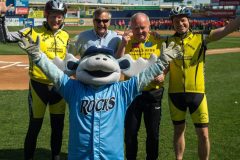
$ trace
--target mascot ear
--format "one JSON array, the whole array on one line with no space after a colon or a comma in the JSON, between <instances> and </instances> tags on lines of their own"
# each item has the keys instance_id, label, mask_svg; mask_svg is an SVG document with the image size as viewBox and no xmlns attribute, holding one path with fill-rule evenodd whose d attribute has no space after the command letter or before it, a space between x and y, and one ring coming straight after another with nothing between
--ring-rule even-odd
<instances>
[{"instance_id":1,"label":"mascot ear","mask_svg":"<svg viewBox=\"0 0 240 160\"><path fill-rule=\"evenodd\" d=\"M129 54L125 54L124 56L119 59L118 58L119 65L123 74L129 77L135 76L136 75L143 71L143 70L147 68L151 65L157 61L157 56L155 54L151 54L150 58L148 59L144 59L140 57L140 58L136 60L132 59L132 58Z\"/></svg>"}]
</instances>

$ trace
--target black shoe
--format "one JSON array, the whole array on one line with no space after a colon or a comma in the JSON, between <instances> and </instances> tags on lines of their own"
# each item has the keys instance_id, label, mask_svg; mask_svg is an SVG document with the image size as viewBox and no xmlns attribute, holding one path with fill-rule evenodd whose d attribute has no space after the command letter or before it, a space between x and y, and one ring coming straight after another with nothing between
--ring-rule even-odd
<instances>
[{"instance_id":1,"label":"black shoe","mask_svg":"<svg viewBox=\"0 0 240 160\"><path fill-rule=\"evenodd\" d=\"M54 160L61 160L60 155L56 155L51 159Z\"/></svg>"}]
</instances>

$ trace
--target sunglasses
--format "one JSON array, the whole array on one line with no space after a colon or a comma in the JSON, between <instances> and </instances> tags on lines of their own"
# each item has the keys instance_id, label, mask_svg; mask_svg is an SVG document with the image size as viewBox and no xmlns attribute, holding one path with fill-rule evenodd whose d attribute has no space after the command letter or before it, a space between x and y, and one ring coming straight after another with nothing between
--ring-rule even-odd
<instances>
[{"instance_id":1,"label":"sunglasses","mask_svg":"<svg viewBox=\"0 0 240 160\"><path fill-rule=\"evenodd\" d=\"M98 23L102 23L100 22L107 23L109 22L109 19L93 19Z\"/></svg>"}]
</instances>

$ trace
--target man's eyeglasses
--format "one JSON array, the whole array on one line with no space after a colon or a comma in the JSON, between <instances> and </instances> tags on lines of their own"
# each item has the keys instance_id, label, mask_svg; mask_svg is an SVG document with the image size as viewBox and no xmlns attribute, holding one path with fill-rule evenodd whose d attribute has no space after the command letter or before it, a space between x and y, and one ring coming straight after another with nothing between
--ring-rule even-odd
<instances>
[{"instance_id":1,"label":"man's eyeglasses","mask_svg":"<svg viewBox=\"0 0 240 160\"><path fill-rule=\"evenodd\" d=\"M100 22L107 23L109 22L109 19L93 19L98 23L102 23Z\"/></svg>"}]
</instances>

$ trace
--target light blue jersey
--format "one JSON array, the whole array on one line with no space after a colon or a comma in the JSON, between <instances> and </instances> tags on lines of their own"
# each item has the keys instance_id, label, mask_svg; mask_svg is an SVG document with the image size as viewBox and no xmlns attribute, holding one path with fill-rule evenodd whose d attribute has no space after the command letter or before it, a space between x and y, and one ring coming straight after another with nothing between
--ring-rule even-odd
<instances>
[{"instance_id":1,"label":"light blue jersey","mask_svg":"<svg viewBox=\"0 0 240 160\"><path fill-rule=\"evenodd\" d=\"M136 86L137 82L136 83L137 77L133 78L128 81L106 85L96 89L81 83L80 81L70 79L69 77L65 75L60 88L60 92L69 105L69 111L70 113L69 118L70 122L69 141L69 147L68 149L69 153L68 160L73 160L124 160L124 141L123 136L125 115L127 108L133 100L139 93Z\"/></svg>"},{"instance_id":2,"label":"light blue jersey","mask_svg":"<svg viewBox=\"0 0 240 160\"><path fill-rule=\"evenodd\" d=\"M104 37L99 37L95 31L96 30L88 30L83 32L82 32L78 35L78 39L76 43L75 44L75 49L76 47L78 54L79 52L81 56L90 46L104 46L110 48L114 50L114 52L115 54L121 41L121 37L117 35L118 34L114 31L108 30L106 34L106 35L102 36Z\"/></svg>"},{"instance_id":3,"label":"light blue jersey","mask_svg":"<svg viewBox=\"0 0 240 160\"><path fill-rule=\"evenodd\" d=\"M159 61L136 76L131 78L127 81L121 82L117 82L97 87L94 87L90 85L84 84L78 80L71 79L66 75L52 63L50 62L44 54L41 54L40 60L36 63L53 83L68 104L70 113L69 118L70 128L69 133L69 137L68 160L124 160L124 141L123 137L124 131L124 121L127 108L136 96L153 80L155 76L163 73L163 68L161 62Z\"/></svg>"}]
</instances>

